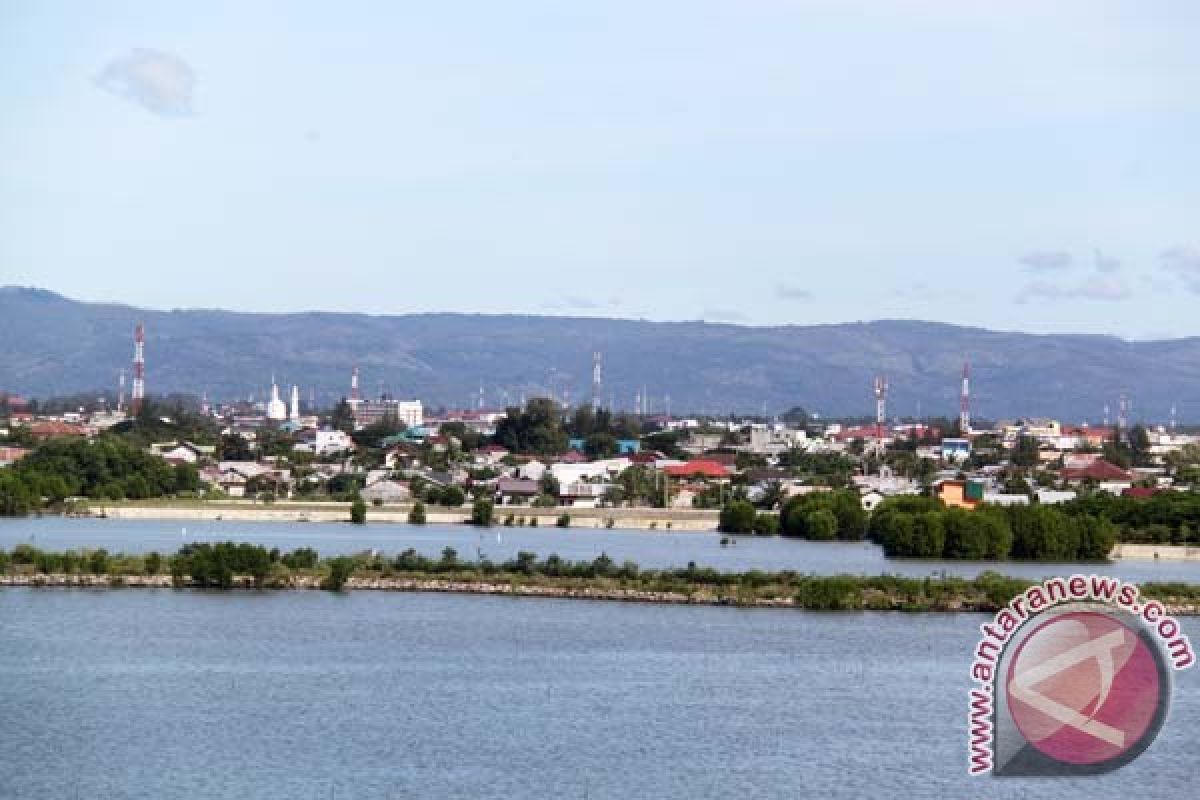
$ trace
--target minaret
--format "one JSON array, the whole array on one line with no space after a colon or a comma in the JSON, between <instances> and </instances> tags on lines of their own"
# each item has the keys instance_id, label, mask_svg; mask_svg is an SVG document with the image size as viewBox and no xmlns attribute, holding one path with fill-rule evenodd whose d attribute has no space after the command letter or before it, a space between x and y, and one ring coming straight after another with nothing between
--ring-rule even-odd
<instances>
[{"instance_id":1,"label":"minaret","mask_svg":"<svg viewBox=\"0 0 1200 800\"><path fill-rule=\"evenodd\" d=\"M280 396L278 386L273 375L272 378L271 395L267 407L267 418L273 421L283 421L287 416L287 409Z\"/></svg>"},{"instance_id":2,"label":"minaret","mask_svg":"<svg viewBox=\"0 0 1200 800\"><path fill-rule=\"evenodd\" d=\"M289 415L289 419L294 422L298 420L300 415L299 408L299 391L298 386L294 384L291 391L291 401Z\"/></svg>"}]
</instances>

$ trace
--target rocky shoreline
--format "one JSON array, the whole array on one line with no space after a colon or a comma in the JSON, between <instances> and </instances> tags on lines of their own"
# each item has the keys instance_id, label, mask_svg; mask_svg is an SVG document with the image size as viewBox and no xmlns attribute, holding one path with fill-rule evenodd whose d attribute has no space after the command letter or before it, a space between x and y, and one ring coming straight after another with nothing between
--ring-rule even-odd
<instances>
[{"instance_id":1,"label":"rocky shoreline","mask_svg":"<svg viewBox=\"0 0 1200 800\"><path fill-rule=\"evenodd\" d=\"M387 578L350 578L344 586L345 590L358 591L448 593L519 597L596 600L600 601L678 605L731 606L746 608L804 609L793 597L759 597L737 598L703 589L686 593L612 587L554 586L500 582L391 577ZM115 576L79 574L30 574L26 575L0 575L0 588L157 589L187 589L192 587L176 585L171 576ZM942 603L919 609L908 607L902 599L874 591L860 610L929 613L964 612L994 612L1000 607L991 601L963 597L951 598ZM293 576L288 585L258 591L296 591L321 589L320 580L317 576ZM1176 616L1200 616L1200 604L1168 601L1163 603L1169 614ZM255 591L252 579L244 576L234 578L233 590Z\"/></svg>"}]
</instances>

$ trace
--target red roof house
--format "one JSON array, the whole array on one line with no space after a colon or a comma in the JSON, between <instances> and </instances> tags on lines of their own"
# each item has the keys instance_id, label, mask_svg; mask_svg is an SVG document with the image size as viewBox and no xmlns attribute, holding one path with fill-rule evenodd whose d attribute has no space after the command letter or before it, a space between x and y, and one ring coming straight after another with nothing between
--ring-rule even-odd
<instances>
[{"instance_id":1,"label":"red roof house","mask_svg":"<svg viewBox=\"0 0 1200 800\"><path fill-rule=\"evenodd\" d=\"M711 460L692 460L684 464L667 466L664 470L668 476L676 478L690 478L696 476L715 479L724 479L730 476L728 468L721 464Z\"/></svg>"},{"instance_id":2,"label":"red roof house","mask_svg":"<svg viewBox=\"0 0 1200 800\"><path fill-rule=\"evenodd\" d=\"M87 432L81 427L54 420L33 422L29 427L30 433L35 439L46 439L61 436L86 436Z\"/></svg>"},{"instance_id":3,"label":"red roof house","mask_svg":"<svg viewBox=\"0 0 1200 800\"><path fill-rule=\"evenodd\" d=\"M14 463L22 458L31 451L22 447L0 446L0 466L5 466Z\"/></svg>"},{"instance_id":4,"label":"red roof house","mask_svg":"<svg viewBox=\"0 0 1200 800\"><path fill-rule=\"evenodd\" d=\"M1086 466L1079 468L1064 468L1061 474L1064 481L1071 482L1076 482L1088 480L1098 481L1128 481L1133 479L1131 473L1103 459L1096 459Z\"/></svg>"}]
</instances>

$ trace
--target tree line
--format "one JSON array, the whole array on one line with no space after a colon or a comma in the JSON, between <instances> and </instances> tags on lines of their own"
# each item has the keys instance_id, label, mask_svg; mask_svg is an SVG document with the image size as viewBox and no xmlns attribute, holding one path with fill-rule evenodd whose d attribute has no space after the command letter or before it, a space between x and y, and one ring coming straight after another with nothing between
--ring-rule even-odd
<instances>
[{"instance_id":1,"label":"tree line","mask_svg":"<svg viewBox=\"0 0 1200 800\"><path fill-rule=\"evenodd\" d=\"M1090 498L1059 507L1037 505L1005 507L982 506L973 510L947 507L936 498L917 496L889 497L870 516L862 507L858 495L852 491L828 491L795 496L785 501L778 516L758 511L748 501L736 500L722 508L718 529L730 533L775 533L813 540L860 540L867 538L882 546L888 557L969 560L1097 561L1106 559L1123 531L1131 530L1132 521L1167 520L1186 531L1200 510L1196 495L1156 496L1152 502L1109 496Z\"/></svg>"},{"instance_id":2,"label":"tree line","mask_svg":"<svg viewBox=\"0 0 1200 800\"><path fill-rule=\"evenodd\" d=\"M867 515L856 492L848 490L817 491L791 497L784 501L778 515L759 511L748 501L739 499L726 504L719 518L719 531L731 533L781 534L785 536L823 541L838 540L854 541L864 539L867 534Z\"/></svg>"},{"instance_id":3,"label":"tree line","mask_svg":"<svg viewBox=\"0 0 1200 800\"><path fill-rule=\"evenodd\" d=\"M193 465L174 466L116 435L106 434L90 440L61 438L48 440L12 466L0 471L0 516L19 516L47 507L56 506L73 497L110 500L155 498L200 490L200 478Z\"/></svg>"},{"instance_id":4,"label":"tree line","mask_svg":"<svg viewBox=\"0 0 1200 800\"><path fill-rule=\"evenodd\" d=\"M871 516L868 535L881 546L889 557L982 560L1017 559L1039 561L1101 561L1106 559L1116 542L1116 527L1104 517L1076 514L1051 506L980 507L974 510L947 508L936 499L919 497L900 497L887 499Z\"/></svg>"},{"instance_id":5,"label":"tree line","mask_svg":"<svg viewBox=\"0 0 1200 800\"><path fill-rule=\"evenodd\" d=\"M1106 519L1117 527L1119 540L1123 542L1184 545L1200 543L1200 492L1163 491L1146 498L1129 497L1097 492L1079 498L1061 507L1073 515Z\"/></svg>"}]
</instances>

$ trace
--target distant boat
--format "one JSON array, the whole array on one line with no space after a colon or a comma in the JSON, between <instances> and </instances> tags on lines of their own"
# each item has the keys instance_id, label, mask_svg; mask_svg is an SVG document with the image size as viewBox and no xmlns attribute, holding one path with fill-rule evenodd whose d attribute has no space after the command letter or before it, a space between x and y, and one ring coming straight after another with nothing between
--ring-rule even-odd
<instances>
[{"instance_id":1,"label":"distant boat","mask_svg":"<svg viewBox=\"0 0 1200 800\"><path fill-rule=\"evenodd\" d=\"M497 544L501 544L502 540L501 533L497 530L496 536L496 540Z\"/></svg>"}]
</instances>

